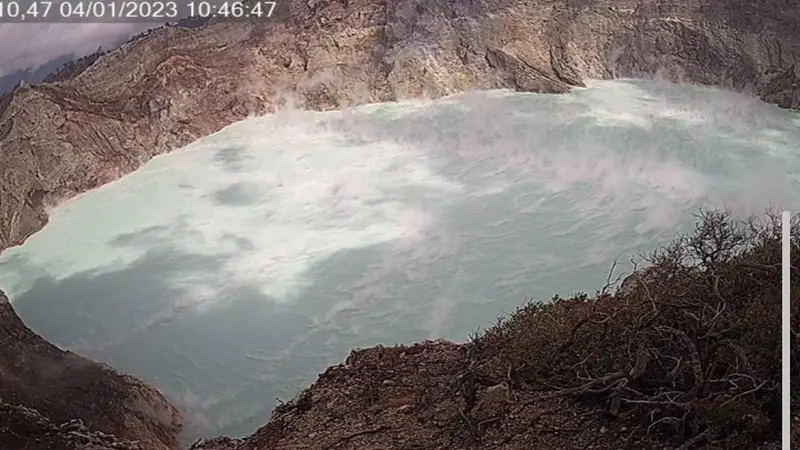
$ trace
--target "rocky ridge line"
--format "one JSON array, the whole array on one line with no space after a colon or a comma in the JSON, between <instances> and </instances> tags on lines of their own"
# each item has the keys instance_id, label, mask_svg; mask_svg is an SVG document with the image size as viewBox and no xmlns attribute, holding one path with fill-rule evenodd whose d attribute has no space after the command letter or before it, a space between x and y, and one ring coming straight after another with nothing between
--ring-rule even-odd
<instances>
[{"instance_id":1,"label":"rocky ridge line","mask_svg":"<svg viewBox=\"0 0 800 450\"><path fill-rule=\"evenodd\" d=\"M0 398L0 445L5 449L46 450L57 449L112 450L147 450L140 442L121 440L112 435L97 431L89 431L80 419L74 419L59 425L54 424L47 418L42 416L37 410L22 406L5 403ZM32 440L31 436L38 436L38 441Z\"/></svg>"},{"instance_id":2,"label":"rocky ridge line","mask_svg":"<svg viewBox=\"0 0 800 450\"><path fill-rule=\"evenodd\" d=\"M272 111L287 103L303 108L328 110L366 103L415 98L433 98L469 90L497 88L562 93L586 79L653 75L746 91L787 108L800 108L800 0L699 0L687 1L627 0L455 0L446 2L346 0L288 1L280 18L249 22L216 22L197 29L164 27L103 56L72 80L19 88L0 102L0 250L19 244L47 223L46 208L74 195L110 181L136 169L157 154L172 150L248 116Z\"/></svg>"},{"instance_id":3,"label":"rocky ridge line","mask_svg":"<svg viewBox=\"0 0 800 450\"><path fill-rule=\"evenodd\" d=\"M31 442L30 436L37 436L42 442L50 442L49 436L63 443L41 448L53 449L82 448L83 435L88 436L84 442L107 445L114 443L95 432L116 436L120 440L136 441L146 450L166 450L179 448L179 435L183 422L182 416L158 391L132 376L120 373L105 365L94 362L68 351L60 350L29 329L15 313L7 297L0 291L0 449L12 450L26 448L17 444ZM69 430L82 434L70 437ZM73 424L59 429L56 424ZM45 433L40 436L26 433ZM70 448L71 443L81 444Z\"/></svg>"}]
</instances>

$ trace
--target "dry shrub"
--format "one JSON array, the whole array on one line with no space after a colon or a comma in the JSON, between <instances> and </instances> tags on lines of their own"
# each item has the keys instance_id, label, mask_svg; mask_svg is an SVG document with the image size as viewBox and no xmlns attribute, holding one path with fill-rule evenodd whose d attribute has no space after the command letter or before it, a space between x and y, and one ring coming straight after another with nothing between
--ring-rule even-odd
<instances>
[{"instance_id":1,"label":"dry shrub","mask_svg":"<svg viewBox=\"0 0 800 450\"><path fill-rule=\"evenodd\" d=\"M632 424L632 438L654 439L681 448L750 448L756 443L775 439L780 435L781 275L780 216L770 212L762 219L734 220L728 211L701 210L694 233L679 237L646 257L647 268L635 272L613 296L604 289L592 297L582 294L569 299L554 298L551 303L528 303L474 340L474 355L484 361L492 360L492 364L484 364L490 376L510 380L516 389L548 392L552 395L570 395L599 407L610 420L624 420ZM800 266L800 227L795 219L792 229L794 267ZM793 277L793 292L800 292L798 277Z\"/></svg>"}]
</instances>

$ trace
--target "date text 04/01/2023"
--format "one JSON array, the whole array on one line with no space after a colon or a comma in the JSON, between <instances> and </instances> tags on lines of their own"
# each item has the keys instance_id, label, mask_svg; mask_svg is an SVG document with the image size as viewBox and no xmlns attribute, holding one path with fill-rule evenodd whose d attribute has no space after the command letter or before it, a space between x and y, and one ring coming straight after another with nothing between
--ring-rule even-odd
<instances>
[{"instance_id":1,"label":"date text 04/01/2023","mask_svg":"<svg viewBox=\"0 0 800 450\"><path fill-rule=\"evenodd\" d=\"M0 0L0 22L93 22L160 21L190 17L211 18L271 18L275 11L278 1L178 0L53 0Z\"/></svg>"}]
</instances>

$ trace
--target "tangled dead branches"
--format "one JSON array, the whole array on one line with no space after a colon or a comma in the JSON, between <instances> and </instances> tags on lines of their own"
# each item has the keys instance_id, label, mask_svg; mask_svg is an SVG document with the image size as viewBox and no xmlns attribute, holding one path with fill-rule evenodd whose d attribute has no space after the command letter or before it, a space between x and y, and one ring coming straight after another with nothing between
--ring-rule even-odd
<instances>
[{"instance_id":1,"label":"tangled dead branches","mask_svg":"<svg viewBox=\"0 0 800 450\"><path fill-rule=\"evenodd\" d=\"M700 211L695 233L683 236L647 256L648 267L635 273L633 285L612 295L604 288L593 297L582 295L545 304L529 303L474 340L476 356L500 360L484 367L511 368L490 376L511 379L519 390L544 391L547 396L570 396L599 406L609 420L625 420L633 424L630 439L653 439L687 450L693 448L750 448L756 443L780 435L780 352L781 274L780 221L778 215L769 213L764 220L735 221L726 211ZM800 266L800 227L795 220L792 230L794 266ZM793 292L800 292L800 282L793 278Z\"/></svg>"}]
</instances>

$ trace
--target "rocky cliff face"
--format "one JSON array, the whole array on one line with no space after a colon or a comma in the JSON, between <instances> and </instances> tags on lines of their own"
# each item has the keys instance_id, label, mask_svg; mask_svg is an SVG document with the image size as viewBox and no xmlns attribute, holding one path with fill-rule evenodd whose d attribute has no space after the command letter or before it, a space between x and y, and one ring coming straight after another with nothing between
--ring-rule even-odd
<instances>
[{"instance_id":1,"label":"rocky cliff face","mask_svg":"<svg viewBox=\"0 0 800 450\"><path fill-rule=\"evenodd\" d=\"M284 106L325 109L407 98L437 97L473 89L503 88L560 93L581 85L585 79L652 75L746 91L785 108L800 108L800 0L701 0L679 1L633 0L393 0L287 0L279 17L251 22L216 22L195 30L168 26L105 55L73 79L37 86L25 86L0 99L0 251L21 242L46 224L48 206L133 171L155 155L177 148L251 114L265 113ZM133 378L54 347L24 326L4 296L0 300L0 448L18 448L25 435L39 433L38 448L177 448L181 416L157 392ZM362 355L374 371L363 383L378 383L372 401L409 427L392 429L366 419L358 426L358 412L341 403L348 386L336 384L350 378L324 377L315 388L314 403L348 414L350 427L318 441L316 448L333 448L359 438L366 448L380 448L390 432L393 443L411 445L413 433L447 447L451 431L419 426L420 421L449 421L455 410L442 392L403 386L403 363L399 352L375 350ZM303 398L279 411L275 419L247 442L224 439L199 444L197 448L261 448L269 435L289 445L314 437L313 422L295 421L293 414L309 402ZM436 344L427 356L432 380L437 380L437 366L457 363L458 346ZM424 395L440 395L441 408L422 411L426 417L408 415L407 405ZM548 432L535 435L553 448L563 448L554 421ZM582 430L614 440L625 431ZM533 409L518 412L518 418L537 413ZM470 425L490 428L491 422L477 421ZM104 434L113 434L120 440L115 444ZM527 427L525 420L507 426Z\"/></svg>"},{"instance_id":2,"label":"rocky cliff face","mask_svg":"<svg viewBox=\"0 0 800 450\"><path fill-rule=\"evenodd\" d=\"M0 250L22 242L46 223L46 206L131 172L156 154L173 149L251 114L270 111L286 103L319 110L405 98L436 97L472 89L507 88L531 91L564 92L585 79L653 75L747 91L787 108L800 108L797 70L800 52L800 0L735 1L727 0L662 1L650 0L452 0L448 1L295 0L284 3L279 17L251 22L219 22L197 29L166 27L104 56L72 80L18 89L0 102Z\"/></svg>"},{"instance_id":3,"label":"rocky cliff face","mask_svg":"<svg viewBox=\"0 0 800 450\"><path fill-rule=\"evenodd\" d=\"M366 450L402 449L414 450L433 449L489 449L522 450L587 449L607 450L624 448L662 450L672 448L657 440L633 435L633 425L627 420L602 420L603 413L566 396L557 396L547 392L521 392L510 388L510 382L491 382L489 386L480 384L488 380L468 376L476 369L471 346L439 341L427 341L408 347L374 348L352 352L345 363L328 369L313 386L288 403L277 408L266 425L245 439L217 438L197 442L190 450L318 450L341 449ZM745 448L756 450L780 450L780 443L767 442ZM707 448L692 445L683 448Z\"/></svg>"},{"instance_id":4,"label":"rocky cliff face","mask_svg":"<svg viewBox=\"0 0 800 450\"><path fill-rule=\"evenodd\" d=\"M58 449L111 450L147 450L140 442L120 439L111 434L89 430L80 419L74 419L58 425L41 415L37 410L22 406L0 402L0 448L5 449L45 450Z\"/></svg>"},{"instance_id":5,"label":"rocky cliff face","mask_svg":"<svg viewBox=\"0 0 800 450\"><path fill-rule=\"evenodd\" d=\"M110 446L117 440L120 449L124 440L136 441L143 449L154 450L174 449L179 446L179 434L183 421L179 412L157 391L134 377L116 372L111 368L88 360L71 352L61 350L46 341L24 325L13 309L6 296L0 291L0 449L34 448L32 436L39 437L41 449L81 448L70 444L92 444ZM47 439L54 440L47 447Z\"/></svg>"}]
</instances>

